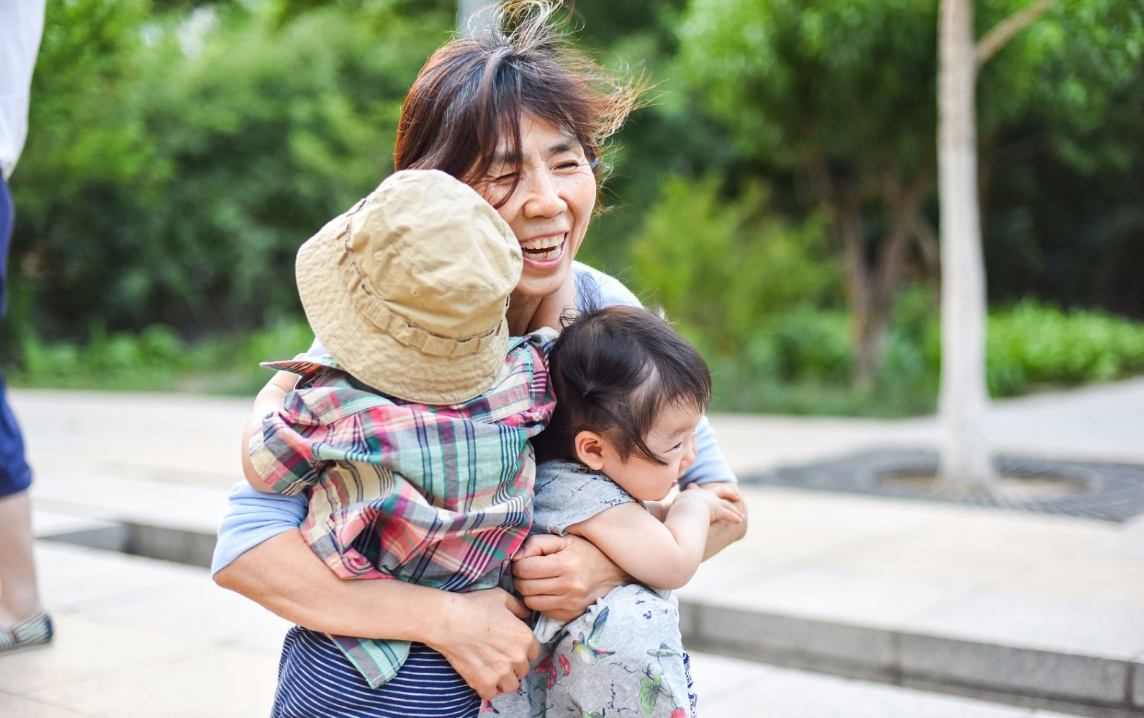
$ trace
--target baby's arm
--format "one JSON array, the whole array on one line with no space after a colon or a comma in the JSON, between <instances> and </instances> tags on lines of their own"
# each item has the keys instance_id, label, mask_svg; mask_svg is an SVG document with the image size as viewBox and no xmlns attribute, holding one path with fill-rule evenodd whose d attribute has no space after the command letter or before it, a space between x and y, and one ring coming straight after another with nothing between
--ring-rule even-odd
<instances>
[{"instance_id":1,"label":"baby's arm","mask_svg":"<svg viewBox=\"0 0 1144 718\"><path fill-rule=\"evenodd\" d=\"M728 499L710 491L694 489L683 492L672 504L663 523L635 502L612 507L589 519L569 527L568 532L587 538L621 568L641 583L660 589L677 589L686 584L694 574L703 557L708 531L712 522L722 520L738 523L743 517Z\"/></svg>"},{"instance_id":2,"label":"baby's arm","mask_svg":"<svg viewBox=\"0 0 1144 718\"><path fill-rule=\"evenodd\" d=\"M257 432L261 432L263 420L266 415L282 409L286 395L294 390L299 376L291 372L279 371L259 392L255 399L250 418L243 433L242 462L244 476L252 488L265 493L273 493L254 466L248 449L250 437Z\"/></svg>"}]
</instances>

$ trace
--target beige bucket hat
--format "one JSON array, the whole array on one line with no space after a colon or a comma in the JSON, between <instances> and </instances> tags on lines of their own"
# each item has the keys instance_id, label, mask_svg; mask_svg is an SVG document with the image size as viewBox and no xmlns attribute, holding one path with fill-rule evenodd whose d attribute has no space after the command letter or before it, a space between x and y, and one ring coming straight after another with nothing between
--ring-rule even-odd
<instances>
[{"instance_id":1,"label":"beige bucket hat","mask_svg":"<svg viewBox=\"0 0 1144 718\"><path fill-rule=\"evenodd\" d=\"M426 404L466 403L492 386L506 358L508 334L505 312L509 295L519 282L523 256L515 234L495 209L469 186L437 170L403 170L392 175L355 206L326 225L299 249L296 264L297 284L304 310L316 337L339 364L355 378L395 398Z\"/></svg>"}]
</instances>

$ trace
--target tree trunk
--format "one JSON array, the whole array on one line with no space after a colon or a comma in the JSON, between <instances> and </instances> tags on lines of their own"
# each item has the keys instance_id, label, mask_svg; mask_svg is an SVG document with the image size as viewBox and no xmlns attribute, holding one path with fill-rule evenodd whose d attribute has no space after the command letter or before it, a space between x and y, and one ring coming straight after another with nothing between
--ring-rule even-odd
<instances>
[{"instance_id":1,"label":"tree trunk","mask_svg":"<svg viewBox=\"0 0 1144 718\"><path fill-rule=\"evenodd\" d=\"M977 186L977 152L975 102L977 62L973 30L973 0L941 0L939 36L939 138L940 227L942 272L941 326L942 354L940 413L945 435L941 453L940 484L959 493L990 490L996 481L984 424L988 407L985 365L986 296Z\"/></svg>"},{"instance_id":2,"label":"tree trunk","mask_svg":"<svg viewBox=\"0 0 1144 718\"><path fill-rule=\"evenodd\" d=\"M868 256L868 244L863 222L863 209L860 189L853 180L832 175L821 156L812 155L806 167L808 180L830 209L830 237L843 256L846 295L850 309L851 335L855 361L852 376L852 385L855 390L864 392L872 389L884 354L909 241L914 235L914 219L920 217L922 201L932 186L933 165L920 171L908 185L903 184L900 177L892 175L887 178L884 207L891 229L876 242L873 262Z\"/></svg>"}]
</instances>

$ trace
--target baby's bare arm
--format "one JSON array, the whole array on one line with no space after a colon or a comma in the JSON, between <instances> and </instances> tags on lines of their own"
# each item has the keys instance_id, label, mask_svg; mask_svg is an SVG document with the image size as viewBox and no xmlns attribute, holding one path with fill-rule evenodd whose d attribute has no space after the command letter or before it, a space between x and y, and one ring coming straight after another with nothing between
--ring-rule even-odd
<instances>
[{"instance_id":1,"label":"baby's bare arm","mask_svg":"<svg viewBox=\"0 0 1144 718\"><path fill-rule=\"evenodd\" d=\"M693 576L704 556L709 528L714 521L738 522L743 519L730 503L711 492L689 490L680 495L668 511L662 523L637 503L620 504L569 528L569 532L582 536L592 542L621 568L643 584L662 589L681 588Z\"/></svg>"}]
</instances>

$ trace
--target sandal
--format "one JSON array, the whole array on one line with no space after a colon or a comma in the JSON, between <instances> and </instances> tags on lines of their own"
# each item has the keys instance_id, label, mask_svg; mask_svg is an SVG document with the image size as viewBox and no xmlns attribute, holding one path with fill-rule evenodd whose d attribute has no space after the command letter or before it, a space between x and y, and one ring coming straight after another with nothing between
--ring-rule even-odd
<instances>
[{"instance_id":1,"label":"sandal","mask_svg":"<svg viewBox=\"0 0 1144 718\"><path fill-rule=\"evenodd\" d=\"M54 632L51 620L47 613L42 612L11 627L0 627L0 653L11 650L39 644L45 644L51 641Z\"/></svg>"}]
</instances>

